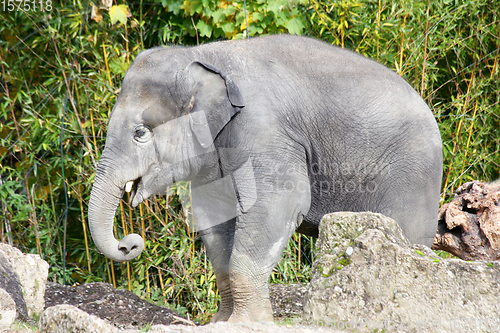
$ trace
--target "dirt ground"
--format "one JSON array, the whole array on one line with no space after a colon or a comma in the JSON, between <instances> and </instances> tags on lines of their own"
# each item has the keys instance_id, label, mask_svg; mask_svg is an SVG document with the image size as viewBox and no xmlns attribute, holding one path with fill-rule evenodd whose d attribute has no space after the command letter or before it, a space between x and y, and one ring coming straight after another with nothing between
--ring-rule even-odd
<instances>
[{"instance_id":1,"label":"dirt ground","mask_svg":"<svg viewBox=\"0 0 500 333\"><path fill-rule=\"evenodd\" d=\"M149 324L153 325L158 324L169 325L177 322L182 317L170 309L152 304L142 299L133 293L127 290L120 290L113 288L112 284L102 283L93 283L85 284L75 287L66 286L51 282L48 282L45 295L45 308L61 304L67 304L75 306L84 311L112 323L117 327L121 329L139 329Z\"/></svg>"},{"instance_id":2,"label":"dirt ground","mask_svg":"<svg viewBox=\"0 0 500 333\"><path fill-rule=\"evenodd\" d=\"M62 285L48 281L46 288L45 297L45 308L61 304L67 304L75 306L88 313L96 316L107 321L120 329L141 329L148 325L162 324L167 325L185 323L187 319L167 308L150 303L142 299L130 291L114 289L111 284L101 283L91 283L73 287ZM275 322L286 322L292 318L299 319L302 314L306 285L296 284L285 285L281 284L270 285L270 294ZM17 322L9 329L0 331L3 333L34 333L39 331L34 323L23 323ZM223 327L227 333L233 332L239 332L239 326L231 327ZM282 328L287 332L296 332L287 324L288 329ZM266 327L261 328L258 332L267 332ZM213 332L213 328L206 331Z\"/></svg>"},{"instance_id":3,"label":"dirt ground","mask_svg":"<svg viewBox=\"0 0 500 333\"><path fill-rule=\"evenodd\" d=\"M145 326L158 324L169 325L185 321L182 316L167 308L152 304L140 298L130 291L114 289L111 284L101 283L92 283L74 287L64 286L56 283L48 282L45 295L45 308L61 304L73 305L88 313L106 320L121 329L140 329ZM270 285L271 299L275 320L280 321L290 318L298 317L302 314L302 310L306 286L298 284L290 285Z\"/></svg>"}]
</instances>

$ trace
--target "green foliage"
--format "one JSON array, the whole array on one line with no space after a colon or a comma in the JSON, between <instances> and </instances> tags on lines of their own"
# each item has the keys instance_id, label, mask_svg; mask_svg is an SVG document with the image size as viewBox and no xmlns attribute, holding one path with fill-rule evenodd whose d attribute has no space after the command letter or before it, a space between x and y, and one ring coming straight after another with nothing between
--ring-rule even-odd
<instances>
[{"instance_id":1,"label":"green foliage","mask_svg":"<svg viewBox=\"0 0 500 333\"><path fill-rule=\"evenodd\" d=\"M0 24L0 220L0 241L13 243L25 252L38 253L50 263L50 280L63 281L62 258L66 258L66 281L71 284L95 281L105 281L130 290L158 304L166 305L205 323L216 310L218 296L214 274L199 237L190 230L189 209L184 209L180 199L189 196L189 184L177 184L166 197L152 198L133 211L123 200L116 217L115 230L118 238L133 231L142 233L146 240L146 251L136 260L127 264L110 262L96 251L86 224L88 202L96 165L103 147L108 119L126 71L139 51L154 46L168 44L196 45L219 39L235 39L247 37L243 1L185 0L156 0L152 3L118 1L90 3L74 0L70 2L54 1L49 11L2 10ZM444 149L443 201L449 200L451 194L461 183L474 179L490 181L499 178L499 86L500 8L494 1L478 0L459 2L452 0L423 1L325 0L257 0L247 2L248 31L250 36L280 33L306 34L348 48L375 59L396 71L420 92L435 114L442 134ZM294 235L270 279L276 283L305 282L309 279L315 244L309 237ZM68 193L67 253L63 253L65 200L64 183ZM64 132L61 141L61 123L65 112Z\"/></svg>"},{"instance_id":2,"label":"green foliage","mask_svg":"<svg viewBox=\"0 0 500 333\"><path fill-rule=\"evenodd\" d=\"M2 179L0 197L3 203L9 202L9 206L5 204L4 209L5 216L9 218L10 222L14 223L19 222L23 222L29 218L29 214L32 210L32 206L27 202L27 198L23 193L22 185L19 181L15 181L20 177L19 171L11 168L7 167L5 169L8 179Z\"/></svg>"},{"instance_id":3,"label":"green foliage","mask_svg":"<svg viewBox=\"0 0 500 333\"><path fill-rule=\"evenodd\" d=\"M434 252L440 257L444 259L453 259L451 258L457 259L457 257L445 251L439 250L435 250ZM435 259L435 262L439 262L438 259Z\"/></svg>"},{"instance_id":4,"label":"green foliage","mask_svg":"<svg viewBox=\"0 0 500 333\"><path fill-rule=\"evenodd\" d=\"M156 3L160 3L165 7L166 11L174 15L169 22L169 27L181 41L187 36L195 37L198 44L199 38L214 39L222 38L239 39L246 37L246 26L244 10L242 1L189 0L182 2L174 0L155 0ZM295 2L285 0L263 1L247 1L247 8L248 34L251 36L263 34L287 33L294 34L302 34L305 27L303 12L305 1Z\"/></svg>"},{"instance_id":5,"label":"green foliage","mask_svg":"<svg viewBox=\"0 0 500 333\"><path fill-rule=\"evenodd\" d=\"M419 254L421 256L425 256L425 255L422 251L418 250L415 250L415 253Z\"/></svg>"}]
</instances>

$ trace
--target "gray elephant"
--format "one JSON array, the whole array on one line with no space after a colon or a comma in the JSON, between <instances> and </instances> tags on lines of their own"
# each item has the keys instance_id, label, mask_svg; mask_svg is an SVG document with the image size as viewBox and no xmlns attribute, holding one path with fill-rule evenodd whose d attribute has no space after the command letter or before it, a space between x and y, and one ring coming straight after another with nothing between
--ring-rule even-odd
<instances>
[{"instance_id":1,"label":"gray elephant","mask_svg":"<svg viewBox=\"0 0 500 333\"><path fill-rule=\"evenodd\" d=\"M356 54L310 38L282 35L238 41L222 41L191 48L179 47L154 48L139 54L125 76L119 97L110 118L105 147L98 166L89 204L89 220L92 236L98 249L109 258L118 261L128 261L138 256L144 248L142 237L135 234L126 236L119 242L113 237L113 219L125 189L131 190L131 202L134 207L152 195L164 192L168 186L178 181L191 181L195 223L205 245L216 275L222 303L212 321L250 321L273 320L267 283L271 272L293 232L316 236L320 220L324 214L337 211L370 211L384 214L395 219L412 242L431 245L436 229L442 166L442 147L438 127L432 113L418 94L399 76L378 63Z\"/></svg>"}]
</instances>

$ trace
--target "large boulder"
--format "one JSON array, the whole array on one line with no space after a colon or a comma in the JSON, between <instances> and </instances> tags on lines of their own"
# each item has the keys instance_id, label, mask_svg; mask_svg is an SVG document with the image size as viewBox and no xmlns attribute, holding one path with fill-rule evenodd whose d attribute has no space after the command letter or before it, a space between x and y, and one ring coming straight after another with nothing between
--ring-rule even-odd
<instances>
[{"instance_id":1,"label":"large boulder","mask_svg":"<svg viewBox=\"0 0 500 333\"><path fill-rule=\"evenodd\" d=\"M19 277L13 265L9 261L7 256L0 250L0 288L6 291L10 295L14 302L16 307L16 318L22 321L28 321L29 319L28 313L23 295L23 292Z\"/></svg>"},{"instance_id":2,"label":"large boulder","mask_svg":"<svg viewBox=\"0 0 500 333\"><path fill-rule=\"evenodd\" d=\"M411 332L422 331L444 332L449 331L472 332L497 332L500 328L500 262L468 262L458 259L442 259L427 247L420 245L409 245L395 221L380 214L364 213L333 213L325 216L320 225L319 238L317 242L317 259L313 267L313 274L304 307L304 319L337 329L352 328L356 331L398 331Z\"/></svg>"},{"instance_id":3,"label":"large boulder","mask_svg":"<svg viewBox=\"0 0 500 333\"><path fill-rule=\"evenodd\" d=\"M4 243L0 243L0 288L4 289L10 294L16 305L18 319L24 321L28 321L41 315L44 308L44 297L49 265L37 255L33 254L24 254L19 250Z\"/></svg>"}]
</instances>

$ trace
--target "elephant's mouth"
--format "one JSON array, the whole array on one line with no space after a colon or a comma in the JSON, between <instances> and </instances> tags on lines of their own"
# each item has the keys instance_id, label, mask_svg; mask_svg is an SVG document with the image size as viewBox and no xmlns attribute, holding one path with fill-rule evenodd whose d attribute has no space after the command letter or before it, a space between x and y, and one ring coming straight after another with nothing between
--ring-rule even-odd
<instances>
[{"instance_id":1,"label":"elephant's mouth","mask_svg":"<svg viewBox=\"0 0 500 333\"><path fill-rule=\"evenodd\" d=\"M137 193L138 186L142 178L141 177L134 180L128 181L125 186L125 192L130 193L129 204L133 204L132 203Z\"/></svg>"}]
</instances>

